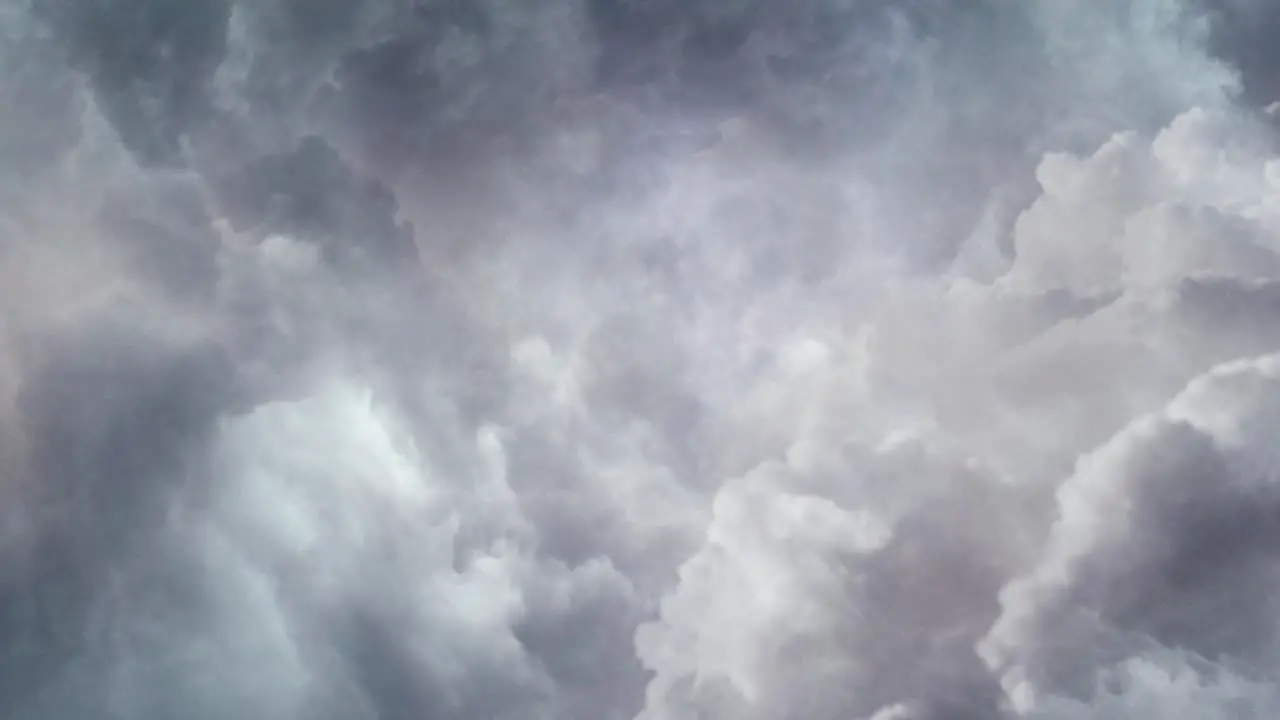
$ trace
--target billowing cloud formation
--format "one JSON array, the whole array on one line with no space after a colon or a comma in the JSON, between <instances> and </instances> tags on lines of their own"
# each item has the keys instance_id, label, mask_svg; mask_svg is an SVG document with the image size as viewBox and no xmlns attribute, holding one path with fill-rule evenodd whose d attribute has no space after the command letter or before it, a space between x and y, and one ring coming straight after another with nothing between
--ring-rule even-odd
<instances>
[{"instance_id":1,"label":"billowing cloud formation","mask_svg":"<svg viewBox=\"0 0 1280 720\"><path fill-rule=\"evenodd\" d=\"M33 1L0 8L0 702L12 718L610 718L648 720L1272 717L1280 708L1276 614L1280 529L1272 436L1280 416L1280 162L1273 111L1275 9L1250 0L1047 2L469 2L234 0L95 2Z\"/></svg>"}]
</instances>

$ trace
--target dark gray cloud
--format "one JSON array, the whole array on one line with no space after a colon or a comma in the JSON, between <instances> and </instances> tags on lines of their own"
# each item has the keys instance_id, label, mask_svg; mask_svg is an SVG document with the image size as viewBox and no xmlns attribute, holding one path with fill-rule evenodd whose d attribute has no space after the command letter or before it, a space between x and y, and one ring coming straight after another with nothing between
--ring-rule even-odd
<instances>
[{"instance_id":1,"label":"dark gray cloud","mask_svg":"<svg viewBox=\"0 0 1280 720\"><path fill-rule=\"evenodd\" d=\"M206 120L211 110L210 86L215 72L225 55L226 26L231 10L231 0L203 0L193 3L175 3L166 1L85 3L44 0L33 4L35 16L48 26L72 67L88 76L97 102L131 151L148 162L171 164L180 160L180 140Z\"/></svg>"},{"instance_id":2,"label":"dark gray cloud","mask_svg":"<svg viewBox=\"0 0 1280 720\"><path fill-rule=\"evenodd\" d=\"M42 694L57 693L56 679L92 639L92 614L122 566L149 552L173 502L190 482L199 482L201 451L214 422L235 398L227 359L209 348L173 346L128 325L103 319L94 321L79 332L26 339L23 344L24 381L15 401L27 442L26 469L31 475L24 511L30 514L31 537L15 538L25 549L16 555L4 582L2 629L8 644L4 659L3 704L21 713Z\"/></svg>"},{"instance_id":3,"label":"dark gray cloud","mask_svg":"<svg viewBox=\"0 0 1280 720\"><path fill-rule=\"evenodd\" d=\"M417 262L412 227L398 221L396 200L390 190L373 178L360 178L323 139L308 135L291 152L260 157L216 179L220 208L234 230L260 237L279 235L302 238L318 245L322 260L347 272L361 265L411 265Z\"/></svg>"},{"instance_id":4,"label":"dark gray cloud","mask_svg":"<svg viewBox=\"0 0 1280 720\"><path fill-rule=\"evenodd\" d=\"M1215 54L1225 59L1240 72L1245 97L1249 102L1263 106L1275 103L1280 95L1280 76L1276 69L1280 61L1274 43L1269 41L1280 28L1280 13L1273 4L1257 0L1204 0L1202 4L1213 19L1211 47Z\"/></svg>"}]
</instances>

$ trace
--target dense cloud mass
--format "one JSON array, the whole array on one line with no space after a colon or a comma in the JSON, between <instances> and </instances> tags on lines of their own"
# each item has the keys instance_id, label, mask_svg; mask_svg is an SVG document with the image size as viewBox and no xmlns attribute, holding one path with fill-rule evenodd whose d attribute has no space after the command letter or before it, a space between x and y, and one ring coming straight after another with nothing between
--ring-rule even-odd
<instances>
[{"instance_id":1,"label":"dense cloud mass","mask_svg":"<svg viewBox=\"0 0 1280 720\"><path fill-rule=\"evenodd\" d=\"M1265 0L799 0L376 0L12 0L0 3L0 718L375 720L1115 720L1269 718L1280 714L1280 276L1279 9Z\"/></svg>"}]
</instances>

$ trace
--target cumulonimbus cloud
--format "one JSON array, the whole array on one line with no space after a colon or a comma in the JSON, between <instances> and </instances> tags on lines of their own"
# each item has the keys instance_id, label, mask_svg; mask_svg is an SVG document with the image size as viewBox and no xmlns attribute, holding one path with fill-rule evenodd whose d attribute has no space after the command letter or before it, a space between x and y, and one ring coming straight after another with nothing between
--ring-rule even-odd
<instances>
[{"instance_id":1,"label":"cumulonimbus cloud","mask_svg":"<svg viewBox=\"0 0 1280 720\"><path fill-rule=\"evenodd\" d=\"M645 720L1269 717L1277 710L1275 425L1280 339L1280 153L1276 150L1269 7L1249 0L1046 3L560 1L536 4L334 0L77 2L35 0L0 8L0 713L13 718L637 718Z\"/></svg>"}]
</instances>

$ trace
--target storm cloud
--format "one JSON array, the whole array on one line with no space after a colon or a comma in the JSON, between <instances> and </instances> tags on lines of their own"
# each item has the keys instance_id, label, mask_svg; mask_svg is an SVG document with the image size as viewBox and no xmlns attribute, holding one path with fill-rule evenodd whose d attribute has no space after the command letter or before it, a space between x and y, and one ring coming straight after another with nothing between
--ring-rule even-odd
<instances>
[{"instance_id":1,"label":"storm cloud","mask_svg":"<svg viewBox=\"0 0 1280 720\"><path fill-rule=\"evenodd\" d=\"M27 0L0 4L0 718L71 718L831 720L1269 718L1279 710L1280 493L1273 439L1280 417L1280 149L1276 142L1278 9L1254 0L1132 0L1128 2L694 1Z\"/></svg>"}]
</instances>

